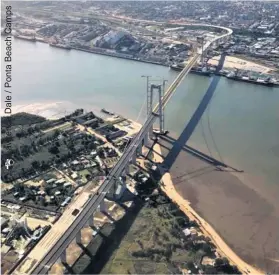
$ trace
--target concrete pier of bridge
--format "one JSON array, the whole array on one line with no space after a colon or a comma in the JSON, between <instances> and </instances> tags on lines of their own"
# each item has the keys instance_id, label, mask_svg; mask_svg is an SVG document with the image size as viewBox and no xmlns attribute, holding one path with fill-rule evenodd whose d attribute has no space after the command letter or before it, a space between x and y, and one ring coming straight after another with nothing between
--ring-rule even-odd
<instances>
[{"instance_id":1,"label":"concrete pier of bridge","mask_svg":"<svg viewBox=\"0 0 279 275\"><path fill-rule=\"evenodd\" d=\"M125 168L125 174L128 175L130 171L129 166L128 164Z\"/></svg>"},{"instance_id":2,"label":"concrete pier of bridge","mask_svg":"<svg viewBox=\"0 0 279 275\"><path fill-rule=\"evenodd\" d=\"M101 212L106 212L107 209L105 203L104 199L102 199L102 201L100 203L99 208Z\"/></svg>"},{"instance_id":3,"label":"concrete pier of bridge","mask_svg":"<svg viewBox=\"0 0 279 275\"><path fill-rule=\"evenodd\" d=\"M135 164L136 164L137 155L136 152L135 152L132 157L132 163Z\"/></svg>"},{"instance_id":4,"label":"concrete pier of bridge","mask_svg":"<svg viewBox=\"0 0 279 275\"><path fill-rule=\"evenodd\" d=\"M60 256L60 260L62 264L67 264L67 255L66 250L63 250L61 255Z\"/></svg>"},{"instance_id":5,"label":"concrete pier of bridge","mask_svg":"<svg viewBox=\"0 0 279 275\"><path fill-rule=\"evenodd\" d=\"M149 139L148 135L146 135L143 140L143 144L145 147L148 146L148 139Z\"/></svg>"},{"instance_id":6,"label":"concrete pier of bridge","mask_svg":"<svg viewBox=\"0 0 279 275\"><path fill-rule=\"evenodd\" d=\"M139 145L137 149L137 154L138 156L142 155L142 143L140 143L140 147Z\"/></svg>"},{"instance_id":7,"label":"concrete pier of bridge","mask_svg":"<svg viewBox=\"0 0 279 275\"><path fill-rule=\"evenodd\" d=\"M90 218L89 218L87 222L89 227L92 227L90 228L94 227L94 213L93 213Z\"/></svg>"},{"instance_id":8,"label":"concrete pier of bridge","mask_svg":"<svg viewBox=\"0 0 279 275\"><path fill-rule=\"evenodd\" d=\"M76 243L80 245L81 243L82 245L81 236L81 231L78 231L76 237Z\"/></svg>"}]
</instances>

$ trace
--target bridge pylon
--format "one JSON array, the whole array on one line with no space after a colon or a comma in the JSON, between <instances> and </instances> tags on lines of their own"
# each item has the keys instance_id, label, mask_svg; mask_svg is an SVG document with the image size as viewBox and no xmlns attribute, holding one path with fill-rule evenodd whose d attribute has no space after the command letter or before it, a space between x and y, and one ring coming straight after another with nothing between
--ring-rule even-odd
<instances>
[{"instance_id":1,"label":"bridge pylon","mask_svg":"<svg viewBox=\"0 0 279 275\"><path fill-rule=\"evenodd\" d=\"M203 36L199 36L198 38L197 36L197 41L200 45L201 43L201 55L200 62L202 67L204 67L204 60L206 56L206 54L204 50L204 38Z\"/></svg>"},{"instance_id":2,"label":"bridge pylon","mask_svg":"<svg viewBox=\"0 0 279 275\"><path fill-rule=\"evenodd\" d=\"M163 112L162 97L162 87L161 83L160 85L151 84L151 90L150 88L151 95L151 99L149 112L151 113L152 112L153 104L153 96L154 90L157 90L158 92L159 110L158 114L159 116L159 130L162 135L164 132L164 116Z\"/></svg>"},{"instance_id":3,"label":"bridge pylon","mask_svg":"<svg viewBox=\"0 0 279 275\"><path fill-rule=\"evenodd\" d=\"M164 132L164 113L162 101L164 94L165 88L165 84L167 81L168 80L163 80L163 83L158 85L153 83L151 85L149 82L150 76L146 76L147 80L147 116L149 116L152 114L153 110L154 92L158 91L159 110L158 109L159 123L159 130L162 135ZM149 135L152 136L153 134L153 129L150 129L150 131Z\"/></svg>"}]
</instances>

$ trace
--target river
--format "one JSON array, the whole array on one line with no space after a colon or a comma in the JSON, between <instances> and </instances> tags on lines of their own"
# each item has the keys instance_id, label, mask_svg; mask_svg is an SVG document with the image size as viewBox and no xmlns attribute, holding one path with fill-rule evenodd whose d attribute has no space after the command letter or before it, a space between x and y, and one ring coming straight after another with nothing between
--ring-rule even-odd
<instances>
[{"instance_id":1,"label":"river","mask_svg":"<svg viewBox=\"0 0 279 275\"><path fill-rule=\"evenodd\" d=\"M82 107L87 110L99 110L103 107L131 118L143 122L145 118L146 80L140 76L145 75L167 79L170 84L178 72L171 71L166 67L98 55L75 51L71 51L50 47L46 44L13 39L13 70L12 75L14 109L18 111L22 107L31 109L35 112L46 115L68 112L75 108ZM267 184L278 184L279 144L279 88L272 88L237 82L222 78L216 90L213 98L202 119L191 138L195 143L205 146L202 131L204 131L209 148L212 154L217 157L216 151L209 129L210 128L215 142L222 157L231 160L234 165L257 176L264 177ZM210 78L190 74L179 87L175 95L167 106L165 117L166 121L166 128L174 133L179 134L193 113L205 92L210 82ZM144 104L140 117L139 112Z\"/></svg>"},{"instance_id":2,"label":"river","mask_svg":"<svg viewBox=\"0 0 279 275\"><path fill-rule=\"evenodd\" d=\"M169 84L176 77L177 72L171 71L166 67L109 57L71 50L71 51L55 48L43 43L36 43L20 40L14 40L12 59L13 111L25 110L47 116L64 114L78 108L96 111L104 108L141 122L145 120L146 79L141 75L147 75L167 79ZM254 180L259 181L259 185L255 185L259 193L266 193L265 200L272 200L279 207L277 200L279 191L279 89L238 82L222 78L217 87L213 98L191 138L190 142L196 145L206 153L220 159L220 155L228 164L245 171L249 178L252 185ZM166 128L178 137L198 105L210 83L210 77L189 74L185 79L167 106L165 114Z\"/></svg>"}]
</instances>

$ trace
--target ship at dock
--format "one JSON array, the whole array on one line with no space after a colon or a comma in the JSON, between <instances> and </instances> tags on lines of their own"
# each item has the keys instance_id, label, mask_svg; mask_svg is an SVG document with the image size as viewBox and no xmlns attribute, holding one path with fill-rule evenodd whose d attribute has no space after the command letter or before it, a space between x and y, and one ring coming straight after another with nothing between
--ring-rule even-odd
<instances>
[{"instance_id":1,"label":"ship at dock","mask_svg":"<svg viewBox=\"0 0 279 275\"><path fill-rule=\"evenodd\" d=\"M211 72L209 71L208 71L206 67L195 67L190 70L190 74L191 73L199 75L207 76L211 76ZM177 71L179 71L179 72L183 70L185 66L182 64L175 64L170 66L170 69Z\"/></svg>"},{"instance_id":2,"label":"ship at dock","mask_svg":"<svg viewBox=\"0 0 279 275\"><path fill-rule=\"evenodd\" d=\"M245 76L240 75L236 72L233 71L227 74L226 75L227 78L233 80L249 83L253 84L266 86L270 87L277 86L279 85L279 82L274 79L270 77L261 78L259 77L254 77L243 75Z\"/></svg>"},{"instance_id":3,"label":"ship at dock","mask_svg":"<svg viewBox=\"0 0 279 275\"><path fill-rule=\"evenodd\" d=\"M19 39L20 39L32 42L36 42L36 39L34 35L33 37L18 35L19 34L15 34L14 37L14 38Z\"/></svg>"},{"instance_id":4,"label":"ship at dock","mask_svg":"<svg viewBox=\"0 0 279 275\"><path fill-rule=\"evenodd\" d=\"M48 41L49 45L49 46L63 49L67 50L71 50L71 47L70 46L66 44L60 43L59 42L57 38L58 37L53 37Z\"/></svg>"},{"instance_id":5,"label":"ship at dock","mask_svg":"<svg viewBox=\"0 0 279 275\"><path fill-rule=\"evenodd\" d=\"M207 76L211 76L213 74L222 76L226 77L231 80L239 81L258 85L269 86L267 87L279 86L279 81L269 76L261 77L250 76L249 73L244 74L244 75L237 70L228 72L229 71L222 70L217 72L213 70L206 67L195 67L191 69L190 73L193 73L199 75ZM181 72L184 68L184 64L175 64L170 66L170 69Z\"/></svg>"},{"instance_id":6,"label":"ship at dock","mask_svg":"<svg viewBox=\"0 0 279 275\"><path fill-rule=\"evenodd\" d=\"M71 47L68 46L63 44L49 43L49 46L54 47L61 48L62 49L71 50Z\"/></svg>"}]
</instances>

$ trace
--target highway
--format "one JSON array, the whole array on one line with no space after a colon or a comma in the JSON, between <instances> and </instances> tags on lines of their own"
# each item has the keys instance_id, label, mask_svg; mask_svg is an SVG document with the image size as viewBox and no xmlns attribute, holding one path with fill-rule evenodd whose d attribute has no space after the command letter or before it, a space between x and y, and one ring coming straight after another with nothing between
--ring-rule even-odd
<instances>
[{"instance_id":1,"label":"highway","mask_svg":"<svg viewBox=\"0 0 279 275\"><path fill-rule=\"evenodd\" d=\"M153 115L148 118L145 124L145 127L142 127L140 131L131 143L128 149L123 154L118 162L115 166L111 171L106 179L102 185L98 190L98 195L93 195L81 211L73 223L69 227L65 233L50 250L46 252L46 254L33 270L31 274L47 274L49 269L58 259L75 237L79 231L83 228L85 224L92 215L97 209L101 202L104 198L116 179L120 177L126 165L128 164L136 150L138 145L138 140L142 140L146 134L144 130L152 126L157 116Z\"/></svg>"},{"instance_id":2,"label":"highway","mask_svg":"<svg viewBox=\"0 0 279 275\"><path fill-rule=\"evenodd\" d=\"M50 268L58 259L63 252L73 240L79 231L81 230L92 215L97 209L101 202L105 198L106 194L115 182L122 174L125 168L129 163L133 156L136 152L137 148L148 132L148 131L155 121L159 110L159 104L157 104L141 129L120 158L118 162L108 175L104 182L100 187L97 194L92 195L92 196L85 205L83 209L81 209L79 214L64 234L46 253L33 269L31 274L47 274ZM201 50L198 50L196 54L192 57L188 63L173 82L168 88L162 100L163 109L164 108L174 93L177 87L188 73L197 61L201 54ZM205 46L204 51L209 47L211 43L217 41L217 37Z\"/></svg>"}]
</instances>

